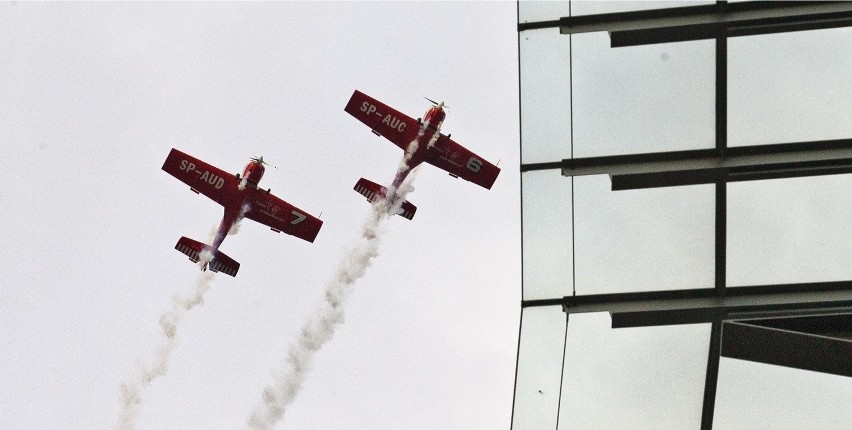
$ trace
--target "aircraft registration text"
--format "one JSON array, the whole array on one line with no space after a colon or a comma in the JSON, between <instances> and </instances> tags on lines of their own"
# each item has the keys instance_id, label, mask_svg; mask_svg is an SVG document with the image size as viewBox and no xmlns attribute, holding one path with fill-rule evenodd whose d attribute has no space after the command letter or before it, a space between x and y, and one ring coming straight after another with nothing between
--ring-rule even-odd
<instances>
[{"instance_id":1,"label":"aircraft registration text","mask_svg":"<svg viewBox=\"0 0 852 430\"><path fill-rule=\"evenodd\" d=\"M364 101L361 106L360 111L369 114L367 115L375 114L378 116L383 118L381 122L391 128L397 130L395 131L404 132L407 124L402 120L398 118L391 114L384 115L377 111L377 107L367 101Z\"/></svg>"},{"instance_id":2,"label":"aircraft registration text","mask_svg":"<svg viewBox=\"0 0 852 430\"><path fill-rule=\"evenodd\" d=\"M221 189L225 182L223 178L213 173L211 173L205 170L205 171L196 170L196 165L191 162L186 160L182 160L180 164L180 169L189 173L196 173L200 176L199 180L206 182L211 185L217 189Z\"/></svg>"}]
</instances>

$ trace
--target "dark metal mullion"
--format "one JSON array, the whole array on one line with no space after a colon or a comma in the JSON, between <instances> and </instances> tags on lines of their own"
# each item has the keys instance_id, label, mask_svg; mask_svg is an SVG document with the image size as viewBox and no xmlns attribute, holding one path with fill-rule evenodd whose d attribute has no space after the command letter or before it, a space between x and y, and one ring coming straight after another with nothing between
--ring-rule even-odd
<instances>
[{"instance_id":1,"label":"dark metal mullion","mask_svg":"<svg viewBox=\"0 0 852 430\"><path fill-rule=\"evenodd\" d=\"M721 350L722 328L722 321L720 319L713 322L711 328L710 342L708 354L707 370L705 382L704 398L702 411L701 426L701 430L711 430L713 426L714 410Z\"/></svg>"},{"instance_id":2,"label":"dark metal mullion","mask_svg":"<svg viewBox=\"0 0 852 430\"><path fill-rule=\"evenodd\" d=\"M565 381L565 361L567 353L567 332L568 328L567 326L570 319L570 314L566 314L566 322L565 329L563 337L563 352L561 365L560 380L559 391L557 399L557 403L556 424L555 429L559 430L563 390L564 385Z\"/></svg>"},{"instance_id":3,"label":"dark metal mullion","mask_svg":"<svg viewBox=\"0 0 852 430\"><path fill-rule=\"evenodd\" d=\"M565 171L565 176L576 176L592 174L629 174L655 171L646 165L654 163L659 171L688 170L695 168L716 168L723 167L741 169L753 166L759 169L766 165L772 166L793 167L805 163L823 166L827 162L847 162L851 158L849 151L852 147L852 138L815 141L776 143L749 146L712 148L661 152L657 152L564 159L559 162L550 162L522 164L522 171L555 169L560 168ZM698 167L690 167L686 162L698 164ZM795 154L802 154L798 159ZM726 158L731 161L725 164Z\"/></svg>"},{"instance_id":4,"label":"dark metal mullion","mask_svg":"<svg viewBox=\"0 0 852 430\"><path fill-rule=\"evenodd\" d=\"M572 34L603 31L610 32L611 47L618 47L712 39L718 38L721 32L727 32L726 37L733 37L842 27L852 25L852 4L848 2L770 2L752 1L735 3L729 6L710 5L679 7L675 8L613 13L560 18L558 25L562 34ZM547 28L553 25L553 21L519 24L518 30Z\"/></svg>"},{"instance_id":5,"label":"dark metal mullion","mask_svg":"<svg viewBox=\"0 0 852 430\"><path fill-rule=\"evenodd\" d=\"M575 206L574 179L572 176L571 181L571 237L572 289L572 296L576 296L576 280L575 225ZM573 160L574 156L573 99L573 37L569 34L569 80L570 100L569 104L570 114L570 158ZM571 315L566 313L566 321L565 330L563 341L562 371L560 375L560 382L556 420L556 430L559 430L563 391L565 380L565 369L566 365L565 361L567 353L567 336L568 324ZM569 16L572 15L571 7L573 2L569 0Z\"/></svg>"},{"instance_id":6,"label":"dark metal mullion","mask_svg":"<svg viewBox=\"0 0 852 430\"><path fill-rule=\"evenodd\" d=\"M726 217L727 183L723 180L716 183L715 202L716 211L715 216L715 277L714 286L719 297L724 297L726 293L726 245L727 215Z\"/></svg>"},{"instance_id":7,"label":"dark metal mullion","mask_svg":"<svg viewBox=\"0 0 852 430\"><path fill-rule=\"evenodd\" d=\"M715 107L716 150L721 152L723 157L727 146L727 33L724 26L716 37ZM720 357L721 351L722 323L721 317L712 322L705 382L705 386L702 410L701 430L712 430L713 423ZM718 297L725 297L726 281L726 255L727 219L726 196L727 184L724 178L715 185L715 273L714 286ZM717 7L720 13L724 12L727 7L727 1L717 1Z\"/></svg>"},{"instance_id":8,"label":"dark metal mullion","mask_svg":"<svg viewBox=\"0 0 852 430\"><path fill-rule=\"evenodd\" d=\"M510 418L510 430L513 426L515 413L517 405L516 403L518 395L518 374L520 359L521 342L523 333L523 320L524 312L523 308L524 290L523 275L521 277L521 292L522 306L519 318L517 348L516 351L516 363L512 402L512 410ZM519 159L523 160L522 122L521 111L522 113L521 92L521 80L520 78L522 70L521 65L521 35L519 31L517 40L518 70L518 95L519 132L518 136L519 140ZM521 273L523 274L523 254L524 250L523 241L523 175L519 176L519 186L520 190L519 201L521 224L521 238L522 242L521 251ZM520 3L516 4L516 17L520 18Z\"/></svg>"}]
</instances>

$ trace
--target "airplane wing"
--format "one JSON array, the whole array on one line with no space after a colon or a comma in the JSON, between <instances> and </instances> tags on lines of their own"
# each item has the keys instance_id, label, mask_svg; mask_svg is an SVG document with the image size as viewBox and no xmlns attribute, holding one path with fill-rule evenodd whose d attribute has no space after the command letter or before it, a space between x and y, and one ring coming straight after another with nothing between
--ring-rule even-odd
<instances>
[{"instance_id":1,"label":"airplane wing","mask_svg":"<svg viewBox=\"0 0 852 430\"><path fill-rule=\"evenodd\" d=\"M425 161L450 173L450 175L470 181L487 189L491 188L500 172L500 168L485 160L471 151L463 147L442 133L435 143L434 147L427 153Z\"/></svg>"},{"instance_id":2,"label":"airplane wing","mask_svg":"<svg viewBox=\"0 0 852 430\"><path fill-rule=\"evenodd\" d=\"M344 110L369 127L375 134L383 136L405 151L410 142L416 137L420 126L416 120L357 90L355 90Z\"/></svg>"},{"instance_id":3,"label":"airplane wing","mask_svg":"<svg viewBox=\"0 0 852 430\"><path fill-rule=\"evenodd\" d=\"M286 202L266 191L258 190L245 217L268 226L274 231L286 233L310 242L314 241L321 227L323 222L317 218Z\"/></svg>"},{"instance_id":4,"label":"airplane wing","mask_svg":"<svg viewBox=\"0 0 852 430\"><path fill-rule=\"evenodd\" d=\"M237 188L238 182L235 176L176 149L172 148L162 167L163 170L190 186L193 191L203 194L218 203L223 205L230 193Z\"/></svg>"}]
</instances>

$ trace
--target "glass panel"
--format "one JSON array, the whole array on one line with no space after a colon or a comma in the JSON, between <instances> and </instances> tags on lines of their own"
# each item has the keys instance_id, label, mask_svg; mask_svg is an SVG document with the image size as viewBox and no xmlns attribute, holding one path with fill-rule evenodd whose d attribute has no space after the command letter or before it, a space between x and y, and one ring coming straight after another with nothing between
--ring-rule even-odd
<instances>
[{"instance_id":1,"label":"glass panel","mask_svg":"<svg viewBox=\"0 0 852 430\"><path fill-rule=\"evenodd\" d=\"M597 14L623 12L699 5L706 4L713 4L713 1L595 1L539 1L521 0L519 4L519 23L557 20L562 17Z\"/></svg>"},{"instance_id":2,"label":"glass panel","mask_svg":"<svg viewBox=\"0 0 852 430\"><path fill-rule=\"evenodd\" d=\"M573 36L574 100L574 156L581 157L705 148L715 147L715 96L715 41L687 42L623 48L610 48L608 33L600 32Z\"/></svg>"},{"instance_id":3,"label":"glass panel","mask_svg":"<svg viewBox=\"0 0 852 430\"><path fill-rule=\"evenodd\" d=\"M576 16L583 15L624 12L677 7L693 6L705 4L712 4L715 2L709 1L704 2L692 1L574 1L572 4L572 14Z\"/></svg>"},{"instance_id":4,"label":"glass panel","mask_svg":"<svg viewBox=\"0 0 852 430\"><path fill-rule=\"evenodd\" d=\"M522 174L523 297L524 300L552 298L560 298L572 293L572 275L571 198L570 179L563 177L560 170L528 171Z\"/></svg>"},{"instance_id":5,"label":"glass panel","mask_svg":"<svg viewBox=\"0 0 852 430\"><path fill-rule=\"evenodd\" d=\"M608 175L575 177L575 244L576 286L577 294L590 294L695 288L712 288L714 283L715 203L715 185L686 186L640 190L612 191Z\"/></svg>"},{"instance_id":6,"label":"glass panel","mask_svg":"<svg viewBox=\"0 0 852 430\"><path fill-rule=\"evenodd\" d=\"M727 276L728 284L733 286L844 280L852 279L852 238L850 224L852 217L852 174L831 176L733 183L728 185L728 257Z\"/></svg>"},{"instance_id":7,"label":"glass panel","mask_svg":"<svg viewBox=\"0 0 852 430\"><path fill-rule=\"evenodd\" d=\"M564 379L559 428L602 429L613 428L662 429L699 429L701 416L710 331L710 324L620 329L612 329L609 315L605 313L571 315L567 327Z\"/></svg>"},{"instance_id":8,"label":"glass panel","mask_svg":"<svg viewBox=\"0 0 852 430\"><path fill-rule=\"evenodd\" d=\"M852 423L852 385L849 378L790 368L727 358L721 358L714 417L714 430L737 429L772 430L777 429L836 429L849 428Z\"/></svg>"},{"instance_id":9,"label":"glass panel","mask_svg":"<svg viewBox=\"0 0 852 430\"><path fill-rule=\"evenodd\" d=\"M729 145L734 146L848 138L852 135L852 81L852 28L840 28L824 30L784 33L760 36L731 38L728 43L728 88L728 107Z\"/></svg>"},{"instance_id":10,"label":"glass panel","mask_svg":"<svg viewBox=\"0 0 852 430\"><path fill-rule=\"evenodd\" d=\"M518 2L518 23L558 20L560 17L569 16L569 7L571 7L571 3L567 1L536 1L524 0Z\"/></svg>"},{"instance_id":11,"label":"glass panel","mask_svg":"<svg viewBox=\"0 0 852 430\"><path fill-rule=\"evenodd\" d=\"M522 163L558 161L570 157L570 112L569 37L559 34L559 28L531 30L520 32L520 55Z\"/></svg>"},{"instance_id":12,"label":"glass panel","mask_svg":"<svg viewBox=\"0 0 852 430\"><path fill-rule=\"evenodd\" d=\"M559 399L558 394L560 385L565 335L566 314L562 310L561 306L523 308L516 380L512 429L517 430L555 428Z\"/></svg>"}]
</instances>

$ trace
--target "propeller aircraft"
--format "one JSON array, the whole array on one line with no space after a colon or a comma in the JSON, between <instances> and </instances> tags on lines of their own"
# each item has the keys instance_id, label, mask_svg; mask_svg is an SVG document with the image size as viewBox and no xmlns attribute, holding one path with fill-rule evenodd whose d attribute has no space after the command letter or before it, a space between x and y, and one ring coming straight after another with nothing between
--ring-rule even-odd
<instances>
[{"instance_id":1,"label":"propeller aircraft","mask_svg":"<svg viewBox=\"0 0 852 430\"><path fill-rule=\"evenodd\" d=\"M447 135L441 134L440 129L446 115L446 105L427 98L433 105L427 111L422 119L414 119L355 89L344 110L369 127L374 134L384 137L405 151L405 161L407 168L399 169L390 187L385 187L361 177L353 188L372 202L386 198L391 201L397 200L396 192L412 169L425 161L448 172L452 177L464 179L487 189L491 188L500 172L498 167L455 142ZM416 207L408 201L403 201L398 214L410 220L416 212Z\"/></svg>"},{"instance_id":2,"label":"propeller aircraft","mask_svg":"<svg viewBox=\"0 0 852 430\"><path fill-rule=\"evenodd\" d=\"M322 225L321 220L271 194L271 189L264 190L257 187L265 170L263 157L253 157L245 167L241 177L239 173L233 175L207 163L173 148L162 166L163 170L190 186L191 191L202 194L223 206L224 214L212 243L208 245L186 237L181 237L174 248L186 255L195 263L204 260L201 269L224 273L230 276L236 276L240 264L220 251L219 247L233 226L245 217L270 227L272 231L285 233L310 242L314 241ZM211 256L205 256L204 252L209 252Z\"/></svg>"}]
</instances>

